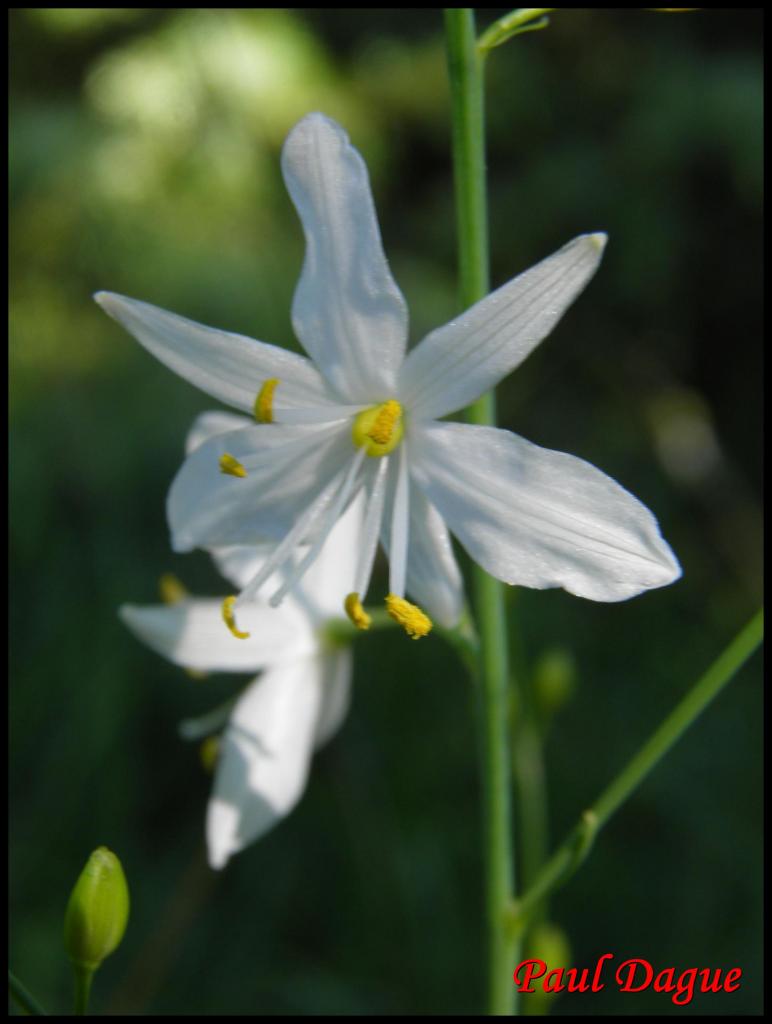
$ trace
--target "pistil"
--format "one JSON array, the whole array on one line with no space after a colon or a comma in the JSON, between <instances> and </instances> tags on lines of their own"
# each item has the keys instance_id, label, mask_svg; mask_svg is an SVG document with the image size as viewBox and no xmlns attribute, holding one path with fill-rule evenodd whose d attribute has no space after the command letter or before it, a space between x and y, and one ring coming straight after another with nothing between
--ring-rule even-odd
<instances>
[{"instance_id":1,"label":"pistil","mask_svg":"<svg viewBox=\"0 0 772 1024\"><path fill-rule=\"evenodd\" d=\"M356 446L364 448L367 455L371 457L380 457L390 454L399 444L402 439L404 431L403 412L401 404L394 398L365 410L358 414L354 420L352 431L352 440Z\"/></svg>"}]
</instances>

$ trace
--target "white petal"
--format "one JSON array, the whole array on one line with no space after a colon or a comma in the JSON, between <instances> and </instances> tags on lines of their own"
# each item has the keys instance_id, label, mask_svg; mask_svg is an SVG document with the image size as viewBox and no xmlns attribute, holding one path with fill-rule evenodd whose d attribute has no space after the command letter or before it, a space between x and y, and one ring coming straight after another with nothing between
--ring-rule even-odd
<instances>
[{"instance_id":1,"label":"white petal","mask_svg":"<svg viewBox=\"0 0 772 1024\"><path fill-rule=\"evenodd\" d=\"M321 704L324 670L320 657L294 661L267 671L255 685L246 690L237 704L221 742L213 792L208 806L206 828L210 865L216 869L224 867L230 857L264 834L293 809L305 788Z\"/></svg>"},{"instance_id":2,"label":"white petal","mask_svg":"<svg viewBox=\"0 0 772 1024\"><path fill-rule=\"evenodd\" d=\"M167 500L167 515L175 551L187 551L195 548L258 543L283 536L322 487L350 458L352 447L348 427L315 428L261 424L226 434L218 435L198 447L184 462L173 482ZM246 467L247 478L234 477L220 472L219 457L227 452Z\"/></svg>"},{"instance_id":3,"label":"white petal","mask_svg":"<svg viewBox=\"0 0 772 1024\"><path fill-rule=\"evenodd\" d=\"M330 533L319 555L290 596L300 602L314 621L320 624L331 618L344 618L343 601L353 589L361 538L364 503L364 494L360 491L351 502ZM302 548L297 552L296 561L302 559L304 552Z\"/></svg>"},{"instance_id":4,"label":"white petal","mask_svg":"<svg viewBox=\"0 0 772 1024\"><path fill-rule=\"evenodd\" d=\"M256 545L236 545L212 548L209 552L222 576L232 583L237 592L243 590L252 578L257 575L275 547L275 544L260 544ZM267 581L266 588L271 589L280 584L282 578L277 575Z\"/></svg>"},{"instance_id":5,"label":"white petal","mask_svg":"<svg viewBox=\"0 0 772 1024\"><path fill-rule=\"evenodd\" d=\"M314 743L316 749L328 742L340 727L349 709L351 692L351 680L353 672L353 653L349 648L323 655L322 705L317 723Z\"/></svg>"},{"instance_id":6,"label":"white petal","mask_svg":"<svg viewBox=\"0 0 772 1024\"><path fill-rule=\"evenodd\" d=\"M418 487L413 487L411 493L410 528L411 544L408 563L407 590L438 624L450 629L457 624L463 608L464 596L462 577L453 552L450 536L441 516Z\"/></svg>"},{"instance_id":7,"label":"white petal","mask_svg":"<svg viewBox=\"0 0 772 1024\"><path fill-rule=\"evenodd\" d=\"M415 432L413 472L416 479L470 555L492 575L508 583L541 589L559 586L576 595L600 601L621 601L648 589L669 584L681 575L680 565L660 533L654 516L641 502L594 466L570 455L538 447L509 432L493 428L444 423L426 425Z\"/></svg>"},{"instance_id":8,"label":"white petal","mask_svg":"<svg viewBox=\"0 0 772 1024\"><path fill-rule=\"evenodd\" d=\"M403 358L407 334L407 311L404 300L393 279L384 255L366 167L359 153L350 144L346 132L332 120L318 113L305 117L288 135L281 158L286 185L302 222L307 246L304 265L294 298L292 316L298 338L342 400L369 403L386 400L394 394L397 372Z\"/></svg>"},{"instance_id":9,"label":"white petal","mask_svg":"<svg viewBox=\"0 0 772 1024\"><path fill-rule=\"evenodd\" d=\"M255 426L254 419L223 411L208 411L199 415L195 420L186 437L185 446L185 454L190 454L197 448L206 441L221 434L232 432L236 430Z\"/></svg>"},{"instance_id":10,"label":"white petal","mask_svg":"<svg viewBox=\"0 0 772 1024\"><path fill-rule=\"evenodd\" d=\"M286 532L280 542L274 547L269 558L256 577L252 579L238 597L236 606L254 598L272 573L292 569L292 560L301 545L307 545L306 552L326 533L327 520L331 529L332 522L329 518L330 505L335 501L350 467L346 465L327 481L295 519L293 526ZM274 603L275 594L270 600Z\"/></svg>"},{"instance_id":11,"label":"white petal","mask_svg":"<svg viewBox=\"0 0 772 1024\"><path fill-rule=\"evenodd\" d=\"M555 253L515 278L444 326L432 332L408 355L401 369L398 396L410 407L412 416L427 419L437 418L464 407L494 386L517 366L554 327L564 312L585 286L598 267L606 240L606 235L597 233L579 236Z\"/></svg>"},{"instance_id":12,"label":"white petal","mask_svg":"<svg viewBox=\"0 0 772 1024\"><path fill-rule=\"evenodd\" d=\"M297 604L308 622L317 626L332 618L344 618L343 603L345 596L353 590L363 514L363 495L358 494L332 529L316 560L280 605ZM277 545L261 545L230 546L211 549L211 554L220 572L240 591L256 576ZM264 592L271 595L283 584L286 574L277 572L264 583ZM308 545L300 545L294 556L294 564L299 563L308 551Z\"/></svg>"},{"instance_id":13,"label":"white petal","mask_svg":"<svg viewBox=\"0 0 772 1024\"><path fill-rule=\"evenodd\" d=\"M188 381L211 396L241 410L252 412L258 392L267 379L278 378L281 382L281 403L290 407L329 404L332 400L324 381L308 359L283 349L237 334L204 326L144 302L108 292L99 292L94 297L100 306L164 364Z\"/></svg>"},{"instance_id":14,"label":"white petal","mask_svg":"<svg viewBox=\"0 0 772 1024\"><path fill-rule=\"evenodd\" d=\"M366 599L372 574L380 536L388 481L389 459L375 459L377 465L371 470L363 488L363 497L367 497L364 504L358 556L356 562L352 591L356 593L363 603Z\"/></svg>"},{"instance_id":15,"label":"white petal","mask_svg":"<svg viewBox=\"0 0 772 1024\"><path fill-rule=\"evenodd\" d=\"M298 584L318 558L332 531L341 519L345 510L362 485L359 476L366 453L361 447L352 458L335 497L331 500L325 512L320 515L316 524L313 528L313 537L309 537L309 547L301 552L296 551L295 565L287 568L285 582L270 598L270 605L277 606L286 594ZM345 590L341 596L345 597Z\"/></svg>"},{"instance_id":16,"label":"white petal","mask_svg":"<svg viewBox=\"0 0 772 1024\"><path fill-rule=\"evenodd\" d=\"M307 654L315 650L317 643L307 619L299 608L289 603L277 609L256 603L240 608L237 615L238 628L251 634L248 639L238 639L230 633L222 618L222 598L216 599L189 599L170 605L145 606L123 605L118 612L122 620L136 636L158 653L179 666L204 671L253 672L268 665Z\"/></svg>"},{"instance_id":17,"label":"white petal","mask_svg":"<svg viewBox=\"0 0 772 1024\"><path fill-rule=\"evenodd\" d=\"M464 601L462 577L453 553L451 540L443 519L421 490L414 485L410 490L410 513L406 592L440 625L450 629L459 621ZM390 528L396 476L395 466L387 494L382 543L386 552L390 554Z\"/></svg>"}]
</instances>

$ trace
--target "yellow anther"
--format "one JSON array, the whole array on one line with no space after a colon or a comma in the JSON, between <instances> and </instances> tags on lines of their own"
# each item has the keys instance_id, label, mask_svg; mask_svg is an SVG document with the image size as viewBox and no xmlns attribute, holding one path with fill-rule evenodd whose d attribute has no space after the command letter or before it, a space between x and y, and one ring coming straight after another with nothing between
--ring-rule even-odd
<instances>
[{"instance_id":1,"label":"yellow anther","mask_svg":"<svg viewBox=\"0 0 772 1024\"><path fill-rule=\"evenodd\" d=\"M428 634L431 630L433 625L431 619L417 606L394 594L389 594L386 598L386 609L391 618L401 625L412 639L418 639Z\"/></svg>"},{"instance_id":2,"label":"yellow anther","mask_svg":"<svg viewBox=\"0 0 772 1024\"><path fill-rule=\"evenodd\" d=\"M371 622L371 618L369 614L365 612L360 600L359 595L355 592L351 592L345 599L344 604L345 610L350 620L358 629L363 630L369 629Z\"/></svg>"},{"instance_id":3,"label":"yellow anther","mask_svg":"<svg viewBox=\"0 0 772 1024\"><path fill-rule=\"evenodd\" d=\"M364 447L368 456L377 457L387 455L395 449L402 439L404 431L402 407L398 401L391 399L386 402L363 411L356 416L352 429L352 440L357 447Z\"/></svg>"},{"instance_id":4,"label":"yellow anther","mask_svg":"<svg viewBox=\"0 0 772 1024\"><path fill-rule=\"evenodd\" d=\"M199 748L199 755L201 763L205 771L210 774L214 771L219 754L220 741L218 736L208 736L201 744Z\"/></svg>"},{"instance_id":5,"label":"yellow anther","mask_svg":"<svg viewBox=\"0 0 772 1024\"><path fill-rule=\"evenodd\" d=\"M254 405L254 416L257 422L262 423L273 423L273 398L274 392L281 380L274 378L265 381L260 390L256 398Z\"/></svg>"},{"instance_id":6,"label":"yellow anther","mask_svg":"<svg viewBox=\"0 0 772 1024\"><path fill-rule=\"evenodd\" d=\"M159 592L161 599L164 604L171 605L178 603L188 598L189 594L185 587L175 575L171 573L163 573L159 580Z\"/></svg>"},{"instance_id":7,"label":"yellow anther","mask_svg":"<svg viewBox=\"0 0 772 1024\"><path fill-rule=\"evenodd\" d=\"M395 400L390 400L378 407L377 415L373 424L368 433L368 437L377 444L385 445L390 442L397 422L401 420L402 410L399 402Z\"/></svg>"},{"instance_id":8,"label":"yellow anther","mask_svg":"<svg viewBox=\"0 0 772 1024\"><path fill-rule=\"evenodd\" d=\"M238 630L235 620L234 607L236 596L230 596L225 598L222 604L222 616L226 625L234 637L241 639L245 639L250 637L251 633Z\"/></svg>"},{"instance_id":9,"label":"yellow anther","mask_svg":"<svg viewBox=\"0 0 772 1024\"><path fill-rule=\"evenodd\" d=\"M245 478L247 474L246 470L242 464L233 456L227 453L220 456L219 463L220 469L223 474L230 475L241 478Z\"/></svg>"}]
</instances>

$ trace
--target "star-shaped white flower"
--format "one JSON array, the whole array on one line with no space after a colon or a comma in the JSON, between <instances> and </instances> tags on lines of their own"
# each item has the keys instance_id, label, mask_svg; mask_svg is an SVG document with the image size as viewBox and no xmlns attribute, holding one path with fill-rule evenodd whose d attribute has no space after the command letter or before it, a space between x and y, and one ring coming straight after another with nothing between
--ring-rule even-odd
<instances>
[{"instance_id":1,"label":"star-shaped white flower","mask_svg":"<svg viewBox=\"0 0 772 1024\"><path fill-rule=\"evenodd\" d=\"M210 865L221 869L232 855L263 835L294 808L305 788L312 754L336 732L349 707L353 652L347 647L331 644L324 631L332 620L341 618L340 591L352 588L356 560L356 540L361 532L362 502L356 501L331 531L314 564L278 609L260 600L245 605L238 616L242 640L235 640L223 625L222 599L184 598L173 603L155 606L124 605L119 611L125 624L154 650L184 668L208 672L261 673L244 690L232 706L183 724L182 734L195 740L225 727L219 745L213 790L207 811L206 833ZM265 564L265 550L235 546L213 552L222 573L239 588ZM230 424L240 418L225 414L209 414L200 418L192 436L193 442ZM273 584L281 584L281 576L273 576Z\"/></svg>"},{"instance_id":2,"label":"star-shaped white flower","mask_svg":"<svg viewBox=\"0 0 772 1024\"><path fill-rule=\"evenodd\" d=\"M367 625L361 606L368 588L378 537L390 556L389 610L413 636L424 635L432 623L418 608L404 600L407 592L444 626L456 623L463 594L448 529L487 572L508 583L537 588L561 587L574 594L600 601L622 600L677 579L681 570L650 511L625 489L586 461L539 447L505 430L438 421L497 385L547 335L596 270L607 238L602 234L581 235L428 336L406 355L407 309L384 257L365 164L341 127L321 114L310 114L295 127L285 143L282 160L284 178L303 225L308 249L292 307L293 326L310 359L245 337L205 327L141 302L102 291L96 300L162 362L216 398L254 415L258 423L217 437L197 449L181 467L168 496L168 514L175 550L275 539L274 553L238 596L238 608L254 598L270 573L286 564L299 540L310 543L308 555L273 600L278 600L313 562L325 538L355 493L366 494L365 520L352 595L339 595L354 621Z\"/></svg>"}]
</instances>

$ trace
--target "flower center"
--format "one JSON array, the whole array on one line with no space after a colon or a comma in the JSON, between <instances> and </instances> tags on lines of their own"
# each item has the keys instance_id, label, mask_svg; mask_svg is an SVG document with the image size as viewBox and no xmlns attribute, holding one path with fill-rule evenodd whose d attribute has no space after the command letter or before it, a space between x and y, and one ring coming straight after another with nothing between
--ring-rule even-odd
<instances>
[{"instance_id":1,"label":"flower center","mask_svg":"<svg viewBox=\"0 0 772 1024\"><path fill-rule=\"evenodd\" d=\"M352 439L356 447L363 447L368 456L379 457L390 454L398 445L403 437L404 430L402 407L398 401L391 399L383 403L365 410L358 414L354 420L352 431Z\"/></svg>"}]
</instances>

